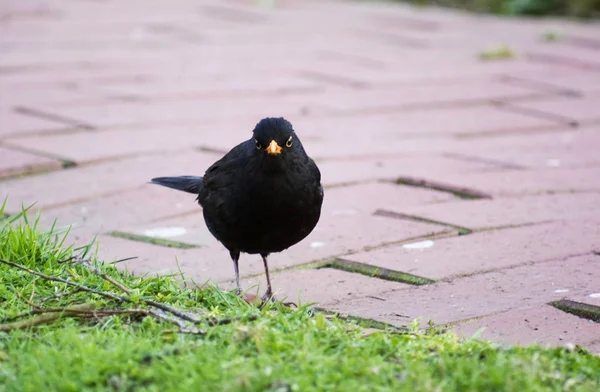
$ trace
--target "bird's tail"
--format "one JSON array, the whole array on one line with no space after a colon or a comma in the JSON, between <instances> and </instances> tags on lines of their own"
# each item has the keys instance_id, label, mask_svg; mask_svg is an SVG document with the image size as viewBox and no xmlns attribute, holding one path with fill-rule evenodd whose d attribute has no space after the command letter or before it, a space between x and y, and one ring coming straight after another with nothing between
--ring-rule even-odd
<instances>
[{"instance_id":1,"label":"bird's tail","mask_svg":"<svg viewBox=\"0 0 600 392\"><path fill-rule=\"evenodd\" d=\"M179 176L177 177L162 177L154 178L150 181L152 183L178 190L194 194L199 194L203 184L203 177L195 176Z\"/></svg>"}]
</instances>

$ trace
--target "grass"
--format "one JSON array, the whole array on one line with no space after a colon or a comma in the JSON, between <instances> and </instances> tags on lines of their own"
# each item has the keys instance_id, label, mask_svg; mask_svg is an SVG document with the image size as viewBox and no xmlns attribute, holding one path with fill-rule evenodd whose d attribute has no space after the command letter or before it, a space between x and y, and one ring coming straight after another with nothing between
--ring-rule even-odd
<instances>
[{"instance_id":1,"label":"grass","mask_svg":"<svg viewBox=\"0 0 600 392\"><path fill-rule=\"evenodd\" d=\"M563 38L562 37L559 33L552 31L547 31L549 32L545 32L542 36L542 40L545 42L556 42L561 40Z\"/></svg>"},{"instance_id":2,"label":"grass","mask_svg":"<svg viewBox=\"0 0 600 392\"><path fill-rule=\"evenodd\" d=\"M434 280L416 275L388 269L387 268L372 266L368 264L336 258L321 266L320 268L331 268L349 272L356 273L380 279L405 283L413 285L422 285L434 283Z\"/></svg>"},{"instance_id":3,"label":"grass","mask_svg":"<svg viewBox=\"0 0 600 392\"><path fill-rule=\"evenodd\" d=\"M564 300L551 302L550 305L565 312L573 314L579 317L594 321L600 323L600 307L598 306L583 303L569 300Z\"/></svg>"},{"instance_id":4,"label":"grass","mask_svg":"<svg viewBox=\"0 0 600 392\"><path fill-rule=\"evenodd\" d=\"M152 244L160 246L183 249L187 249L198 248L199 246L182 242L159 238L138 234L117 231L113 231L108 235L118 238L120 238Z\"/></svg>"},{"instance_id":5,"label":"grass","mask_svg":"<svg viewBox=\"0 0 600 392\"><path fill-rule=\"evenodd\" d=\"M500 47L491 48L480 53L479 54L479 58L484 61L488 61L507 60L513 59L517 57L515 52L510 48L506 46L498 46Z\"/></svg>"},{"instance_id":6,"label":"grass","mask_svg":"<svg viewBox=\"0 0 600 392\"><path fill-rule=\"evenodd\" d=\"M598 18L600 15L600 0L390 0L392 1L410 3L419 6L442 6L475 12L486 13L508 16L533 16L537 17L548 16L560 16L584 18Z\"/></svg>"},{"instance_id":7,"label":"grass","mask_svg":"<svg viewBox=\"0 0 600 392\"><path fill-rule=\"evenodd\" d=\"M204 335L172 333L173 325L150 317L119 315L93 318L61 317L49 323L0 333L0 391L290 391L410 391L419 390L470 391L479 390L560 391L564 390L597 391L600 385L600 358L580 349L502 348L492 343L473 339L462 340L450 333L425 332L414 322L409 333L388 330L364 336L355 319L328 316L304 304L293 310L278 303L259 308L209 286L181 285L182 276L136 276L93 261L99 270L127 287L131 293L125 294L89 269L77 264L59 262L77 253L93 260L94 249L91 245L81 248L65 247L68 231L38 232L37 223L22 212L0 222L0 257L39 272L126 297L127 302L119 303L90 293L69 291L65 284L46 280L5 264L0 264L0 325L6 325L17 315L31 310L31 303L53 308L90 304L97 309L143 307L149 299L211 317L236 317L235 321L222 325L201 324Z\"/></svg>"}]
</instances>

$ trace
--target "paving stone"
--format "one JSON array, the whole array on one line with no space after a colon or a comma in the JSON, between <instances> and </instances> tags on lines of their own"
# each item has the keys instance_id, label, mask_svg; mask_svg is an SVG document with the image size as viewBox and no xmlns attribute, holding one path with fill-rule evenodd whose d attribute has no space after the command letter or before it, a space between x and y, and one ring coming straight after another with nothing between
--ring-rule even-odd
<instances>
[{"instance_id":1,"label":"paving stone","mask_svg":"<svg viewBox=\"0 0 600 392\"><path fill-rule=\"evenodd\" d=\"M50 170L60 169L62 165L59 161L25 152L6 148L0 146L0 178L22 174Z\"/></svg>"},{"instance_id":2,"label":"paving stone","mask_svg":"<svg viewBox=\"0 0 600 392\"><path fill-rule=\"evenodd\" d=\"M29 132L48 132L73 128L73 126L68 124L43 118L35 117L22 114L9 109L4 109L0 111L0 139L2 139L9 135L21 134Z\"/></svg>"},{"instance_id":3,"label":"paving stone","mask_svg":"<svg viewBox=\"0 0 600 392\"><path fill-rule=\"evenodd\" d=\"M137 258L116 264L120 270L126 270L138 275L176 275L183 272L185 278L189 280L190 284L197 284L201 285L205 283L216 284L220 282L232 280L234 276L233 264L227 251L215 241L215 246L187 249L173 248L145 243L131 240L102 235L97 238L98 250L98 259L108 263L130 257ZM261 274L264 270L262 260L258 258L243 257L240 262L240 269L247 275ZM89 243L93 238L83 237L75 243L80 245Z\"/></svg>"},{"instance_id":4,"label":"paving stone","mask_svg":"<svg viewBox=\"0 0 600 392\"><path fill-rule=\"evenodd\" d=\"M73 89L71 86L77 83L72 81L67 81L60 84L48 86L30 85L24 85L21 83L11 83L3 81L0 85L0 96L11 96L10 100L11 106L4 108L4 110L15 110L21 106L26 107L33 104L46 104L72 106L84 104L88 105L105 103L106 99Z\"/></svg>"},{"instance_id":5,"label":"paving stone","mask_svg":"<svg viewBox=\"0 0 600 392\"><path fill-rule=\"evenodd\" d=\"M540 195L534 196L522 196L518 198L509 198L489 200L464 200L455 202L425 206L404 208L392 211L430 219L474 229L497 227L509 225L520 225L555 220L583 219L598 214L600 203L600 195L596 193L574 193L570 194Z\"/></svg>"},{"instance_id":6,"label":"paving stone","mask_svg":"<svg viewBox=\"0 0 600 392\"><path fill-rule=\"evenodd\" d=\"M596 123L600 121L600 114L596 111L598 99L600 94L596 92L595 94L583 97L551 97L541 100L537 100L530 102L524 102L514 103L506 107L512 107L520 111L524 110L552 116L561 116L581 124Z\"/></svg>"},{"instance_id":7,"label":"paving stone","mask_svg":"<svg viewBox=\"0 0 600 392\"><path fill-rule=\"evenodd\" d=\"M367 297L349 301L329 308L333 310L399 325L403 325L416 318L421 318L424 323L431 319L435 324L445 324L494 314L519 308L539 306L552 301L561 299L565 294L554 292L558 289L567 289L574 294L586 293L597 286L600 257L592 254L513 268L454 280L455 281L378 293L377 297L387 299L383 301Z\"/></svg>"},{"instance_id":8,"label":"paving stone","mask_svg":"<svg viewBox=\"0 0 600 392\"><path fill-rule=\"evenodd\" d=\"M100 232L100 255L108 261L136 255L140 258L119 264L139 274L178 273L179 267L199 284L209 280L231 288L233 269L228 253L209 233L193 196L145 184L153 176L199 174L234 145L248 137L254 124L263 116L286 116L293 122L309 154L318 160L327 190L322 220L311 236L287 251L270 257L274 285L291 299L301 296L343 311L403 324L420 315L442 322L483 316L470 325L489 324L492 338L510 343L537 339L546 342L565 336L575 342L590 329L572 316L543 305L556 298L596 301L598 257L560 258L596 249L600 211L598 135L598 25L546 19L534 23L453 12L439 8L420 9L381 2L278 1L271 7L257 6L254 1L205 2L157 0L131 13L131 3L115 2L16 2L3 4L5 23L0 23L0 172L29 165L45 167L36 154L75 161L78 167L0 181L0 199L8 195L8 213L37 200L44 226L55 216L59 223L77 224L71 240L83 245ZM415 288L336 270L278 270L307 262L341 256L433 277L456 279L451 282ZM372 214L380 208L475 228L552 221L546 224L437 240L431 248L416 251L392 244L436 233L456 234L448 227ZM495 196L488 200L458 200L448 192L381 183L401 176L430 179L449 184L473 187ZM201 245L193 249L175 249L101 234L113 230ZM242 255L241 272L247 289L256 281L265 286L261 257ZM518 57L509 61L481 61L477 55L498 42L513 48ZM544 31L559 31L564 39L551 45L540 41ZM544 328L533 331L518 317L522 311ZM456 276L500 267L504 270L460 278ZM19 107L39 112L32 114L14 111ZM15 156L13 148L31 153ZM598 347L599 342L588 339L585 344ZM565 90L583 93L579 99ZM575 119L584 126L570 128Z\"/></svg>"},{"instance_id":9,"label":"paving stone","mask_svg":"<svg viewBox=\"0 0 600 392\"><path fill-rule=\"evenodd\" d=\"M99 93L104 95L129 97L144 100L157 100L212 97L218 97L246 95L253 95L316 91L319 87L317 83L306 80L290 75L257 73L253 75L243 75L239 74L227 75L213 75L209 78L198 76L197 78L179 77L144 83L118 83L82 86L81 89Z\"/></svg>"},{"instance_id":10,"label":"paving stone","mask_svg":"<svg viewBox=\"0 0 600 392\"><path fill-rule=\"evenodd\" d=\"M107 233L123 227L140 223L146 223L176 215L197 212L199 207L194 201L194 196L190 194L186 203L186 198L176 192L165 192L156 185L144 184L133 189L121 191L115 194L83 201L70 203L63 206L46 210L42 209L42 215L40 221L40 228L50 227L56 218L59 227L67 227L72 226L74 233L86 233L92 235L96 233Z\"/></svg>"},{"instance_id":11,"label":"paving stone","mask_svg":"<svg viewBox=\"0 0 600 392\"><path fill-rule=\"evenodd\" d=\"M400 221L371 215L375 208L383 203L406 202L423 203L425 197L434 200L439 196L434 193L421 193L421 191L408 188L399 188L393 193L383 192L387 184L367 184L358 186L327 189L320 222L310 235L298 244L279 254L271 255L269 264L273 270L279 269L358 251L368 247L375 247L383 244L431 234L450 232L447 228L433 226L425 223ZM119 231L150 236L159 236L169 228L177 228L177 234L168 239L200 246L208 250L219 249L226 253L225 249L212 236L206 227L202 215L198 213L154 222L150 224L119 228ZM240 259L258 262L262 259L257 255L244 255ZM249 274L242 265L246 261L241 261L240 274L245 275ZM368 225L369 230L361 230ZM166 188L164 192L173 192ZM194 275L193 271L189 274Z\"/></svg>"},{"instance_id":12,"label":"paving stone","mask_svg":"<svg viewBox=\"0 0 600 392\"><path fill-rule=\"evenodd\" d=\"M600 220L593 222L579 220L542 224L518 228L476 233L464 236L441 239L427 242L418 242L381 248L371 251L344 256L345 259L434 279L450 279L461 276L474 274L496 269L502 269L528 263L540 262L582 254L600 251L600 245L595 242L595 238L600 238Z\"/></svg>"},{"instance_id":13,"label":"paving stone","mask_svg":"<svg viewBox=\"0 0 600 392\"><path fill-rule=\"evenodd\" d=\"M151 153L191 150L195 143L201 143L203 133L198 132L197 128L191 126L183 127L166 126L145 129L123 130L119 129L100 132L81 132L74 134L65 134L11 138L6 143L12 146L26 148L63 157L78 163L85 163L100 160L112 159ZM232 142L235 137L222 137Z\"/></svg>"},{"instance_id":14,"label":"paving stone","mask_svg":"<svg viewBox=\"0 0 600 392\"><path fill-rule=\"evenodd\" d=\"M561 125L553 120L543 119L504 110L500 107L490 106L478 106L476 107L457 107L410 111L398 113L387 113L364 116L345 116L299 119L294 121L295 128L324 140L341 141L353 134L352 140L359 138L359 140L376 138L380 140L400 139L405 140L410 137L452 136L456 135L463 136L507 132L511 131L522 133L527 130L551 128Z\"/></svg>"},{"instance_id":15,"label":"paving stone","mask_svg":"<svg viewBox=\"0 0 600 392\"><path fill-rule=\"evenodd\" d=\"M386 156L358 159L316 160L322 175L322 181L325 186L331 186L361 181L389 180L394 181L399 177L404 176L424 177L432 173L476 173L499 168L494 163L472 162L445 157L438 154L404 154L396 156Z\"/></svg>"},{"instance_id":16,"label":"paving stone","mask_svg":"<svg viewBox=\"0 0 600 392\"><path fill-rule=\"evenodd\" d=\"M590 351L590 353L600 356L600 340L597 341L585 347Z\"/></svg>"},{"instance_id":17,"label":"paving stone","mask_svg":"<svg viewBox=\"0 0 600 392\"><path fill-rule=\"evenodd\" d=\"M371 296L384 289L395 289L409 286L402 283L382 280L365 276L360 274L347 272L328 268L322 269L309 269L289 270L272 274L271 279L275 297L281 301L288 301L296 303L314 303L318 306L324 306L336 304L360 296ZM261 276L243 279L240 283L244 289L260 297L266 289L266 281L264 275ZM235 283L232 281L218 285L224 289L230 290L235 288Z\"/></svg>"},{"instance_id":18,"label":"paving stone","mask_svg":"<svg viewBox=\"0 0 600 392\"><path fill-rule=\"evenodd\" d=\"M447 86L443 90L436 86L427 86L398 89L389 89L367 90L358 95L350 94L344 94L340 91L335 91L331 89L329 93L316 94L303 96L307 105L310 104L329 108L343 112L368 111L374 111L414 106L431 107L441 107L445 105L461 105L479 103L485 103L492 100L510 100L518 98L533 97L541 93L525 88L497 83L488 82L463 86Z\"/></svg>"},{"instance_id":19,"label":"paving stone","mask_svg":"<svg viewBox=\"0 0 600 392\"><path fill-rule=\"evenodd\" d=\"M188 152L166 157L159 155L148 156L90 166L77 167L48 173L41 176L32 176L4 181L0 182L0 197L8 196L7 207L8 212L20 211L22 204L29 205L36 202L35 208L57 206L111 194L144 186L153 177L164 175L175 175L196 172L198 167L207 167L214 162L215 158L213 154L197 152Z\"/></svg>"},{"instance_id":20,"label":"paving stone","mask_svg":"<svg viewBox=\"0 0 600 392\"><path fill-rule=\"evenodd\" d=\"M540 133L535 133L524 135L507 136L495 139L492 145L487 139L480 139L464 145L453 146L453 152L448 155L460 159L478 158L470 160L492 160L525 167L540 168L577 168L589 166L599 166L600 158L595 147L600 141L600 126L592 125L583 128L575 129L567 129L558 132Z\"/></svg>"},{"instance_id":21,"label":"paving stone","mask_svg":"<svg viewBox=\"0 0 600 392\"><path fill-rule=\"evenodd\" d=\"M536 83L541 85L554 86L559 88L575 90L581 93L600 90L600 74L596 72L586 71L576 73L564 71L566 72L556 72L545 74L538 74L532 73L523 75L519 78L515 78L515 83L526 82Z\"/></svg>"},{"instance_id":22,"label":"paving stone","mask_svg":"<svg viewBox=\"0 0 600 392\"><path fill-rule=\"evenodd\" d=\"M454 332L460 336L469 337L484 327L478 338L497 342L509 345L519 345L524 346L532 344L555 347L570 344L580 345L587 348L589 344L597 340L600 335L600 324L561 311L549 305L543 305L530 308L521 308L481 318L453 328Z\"/></svg>"},{"instance_id":23,"label":"paving stone","mask_svg":"<svg viewBox=\"0 0 600 392\"><path fill-rule=\"evenodd\" d=\"M531 194L548 194L566 192L600 191L600 167L573 168L547 167L542 169L528 170L506 170L491 172L469 173L438 173L430 175L425 179L464 188L474 189L493 196L514 197ZM556 161L550 161L549 165ZM556 164L560 165L560 160Z\"/></svg>"},{"instance_id":24,"label":"paving stone","mask_svg":"<svg viewBox=\"0 0 600 392\"><path fill-rule=\"evenodd\" d=\"M284 116L298 116L307 110L312 114L325 111L317 106L306 106L303 99L304 93L293 99L286 96L276 97L239 97L233 101L222 99L212 99L208 97L202 100L182 101L167 105L163 102L151 103L130 103L124 102L112 104L88 106L78 106L74 108L60 108L44 107L45 110L57 115L78 119L98 127L161 124L174 124L183 122L198 121L219 118L228 118L234 116L242 116L260 118L279 113Z\"/></svg>"},{"instance_id":25,"label":"paving stone","mask_svg":"<svg viewBox=\"0 0 600 392\"><path fill-rule=\"evenodd\" d=\"M425 139L407 142L406 137L422 138L432 134L445 135L494 132L501 132L505 130L550 128L558 126L555 122L503 111L488 107L466 109L462 108L436 110L435 115L422 111L409 113L359 118L345 117L313 119L289 118L308 149L314 145L317 154L322 157L354 156L364 154L375 154L391 147L398 147L396 151L404 151L412 149L428 150L432 148L431 140ZM225 151L249 136L251 128L260 118L251 118L198 124L193 122L185 125L155 125L131 129L115 129L98 132L82 132L75 134L65 134L11 138L7 144L53 154L79 162L150 152L183 149L190 146L201 146Z\"/></svg>"}]
</instances>

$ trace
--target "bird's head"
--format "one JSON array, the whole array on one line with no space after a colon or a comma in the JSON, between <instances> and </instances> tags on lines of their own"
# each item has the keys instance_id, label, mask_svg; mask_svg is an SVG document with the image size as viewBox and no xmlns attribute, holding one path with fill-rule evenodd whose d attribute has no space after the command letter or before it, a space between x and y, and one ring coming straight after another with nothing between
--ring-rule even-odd
<instances>
[{"instance_id":1,"label":"bird's head","mask_svg":"<svg viewBox=\"0 0 600 392\"><path fill-rule=\"evenodd\" d=\"M263 118L256 126L253 132L254 146L258 153L263 154L268 157L277 157L284 158L302 149L300 141L295 134L291 123L283 118Z\"/></svg>"}]
</instances>

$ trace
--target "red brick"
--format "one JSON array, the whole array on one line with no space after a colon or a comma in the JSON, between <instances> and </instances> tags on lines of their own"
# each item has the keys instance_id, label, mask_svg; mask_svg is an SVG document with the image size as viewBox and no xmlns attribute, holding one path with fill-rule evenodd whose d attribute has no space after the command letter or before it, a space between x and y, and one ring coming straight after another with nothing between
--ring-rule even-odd
<instances>
[{"instance_id":1,"label":"red brick","mask_svg":"<svg viewBox=\"0 0 600 392\"><path fill-rule=\"evenodd\" d=\"M393 211L462 226L474 229L496 227L508 225L518 225L555 220L578 219L597 216L600 212L600 195L596 193L575 193L571 194L542 195L534 196L521 196L517 198L507 198L503 199L459 201L448 203L398 209Z\"/></svg>"},{"instance_id":2,"label":"red brick","mask_svg":"<svg viewBox=\"0 0 600 392\"><path fill-rule=\"evenodd\" d=\"M81 132L74 134L65 134L23 137L9 139L7 144L14 146L21 147L59 156L80 163L125 157L148 153L184 151L189 150L197 143L199 144L203 139L203 135L210 134L209 132L200 132L194 127L176 127L164 126L160 127L129 130L112 130L100 132ZM234 146L234 135L230 136L220 133L222 138L231 142L231 146Z\"/></svg>"},{"instance_id":3,"label":"red brick","mask_svg":"<svg viewBox=\"0 0 600 392\"><path fill-rule=\"evenodd\" d=\"M6 148L0 146L0 178L25 173L30 173L61 168L61 163L56 160L25 152Z\"/></svg>"},{"instance_id":4,"label":"red brick","mask_svg":"<svg viewBox=\"0 0 600 392\"><path fill-rule=\"evenodd\" d=\"M586 166L598 166L600 162L600 157L595 146L600 142L599 126L589 126L584 128L567 130L556 132L509 136L494 139L494 143L490 143L488 139L473 140L468 143L453 147L454 151L465 158L476 157L483 159L489 159L527 167L544 168L553 167L576 168Z\"/></svg>"},{"instance_id":5,"label":"red brick","mask_svg":"<svg viewBox=\"0 0 600 392\"><path fill-rule=\"evenodd\" d=\"M519 345L524 346L532 344L538 344L544 346L564 346L568 344L576 344L587 348L589 344L597 340L600 335L600 324L563 312L549 305L543 305L530 308L520 308L474 320L453 328L454 332L460 336L469 337L479 330L485 328L478 338L510 345Z\"/></svg>"},{"instance_id":6,"label":"red brick","mask_svg":"<svg viewBox=\"0 0 600 392\"><path fill-rule=\"evenodd\" d=\"M408 286L398 282L384 281L359 274L325 268L323 269L289 270L271 274L271 281L276 298L281 301L299 303L314 303L318 306L334 305L356 297L371 296L382 290L391 290ZM266 281L264 275L243 279L240 283L243 289L260 297L266 289ZM224 289L230 290L235 288L234 280L218 285Z\"/></svg>"},{"instance_id":7,"label":"red brick","mask_svg":"<svg viewBox=\"0 0 600 392\"><path fill-rule=\"evenodd\" d=\"M73 118L91 124L96 127L125 126L137 125L142 126L161 124L165 125L196 121L199 125L203 120L241 116L260 118L273 115L300 116L306 106L302 98L292 99L285 96L279 97L239 97L234 100L218 99L207 99L191 101L182 101L170 103L160 102L152 103L124 102L102 105L87 106L81 105L72 108L66 107L55 107L44 105L33 109L40 109L58 116ZM307 108L312 113L323 110L313 105Z\"/></svg>"},{"instance_id":8,"label":"red brick","mask_svg":"<svg viewBox=\"0 0 600 392\"><path fill-rule=\"evenodd\" d=\"M21 134L29 132L48 132L73 128L73 126L60 122L37 117L30 116L19 113L12 110L5 109L0 112L0 139L3 139L9 135Z\"/></svg>"},{"instance_id":9,"label":"red brick","mask_svg":"<svg viewBox=\"0 0 600 392\"><path fill-rule=\"evenodd\" d=\"M360 159L353 159L317 160L322 176L323 183L327 186L359 181L394 180L401 176L409 176L424 177L432 173L445 173L449 175L456 173L468 173L481 172L497 168L494 164L490 164L478 162L468 162L444 157L437 154L423 154L406 154L388 157L384 156Z\"/></svg>"},{"instance_id":10,"label":"red brick","mask_svg":"<svg viewBox=\"0 0 600 392\"><path fill-rule=\"evenodd\" d=\"M423 111L410 111L402 113L388 113L365 116L354 116L314 118L299 118L293 122L296 129L324 139L339 142L347 138L352 142L356 138L365 139L394 140L404 140L417 137L421 138L447 136L509 132L523 132L530 129L539 129L552 128L559 125L554 121L538 118L504 110L493 106L482 106L478 107L467 107L441 108Z\"/></svg>"},{"instance_id":11,"label":"red brick","mask_svg":"<svg viewBox=\"0 0 600 392\"><path fill-rule=\"evenodd\" d=\"M496 269L502 269L528 263L541 262L600 250L600 245L596 240L600 235L600 221L590 222L582 220L550 223L511 229L499 230L437 240L421 244L428 247L414 247L419 244L398 245L345 256L344 259L361 262L375 266L409 273L434 279L449 279Z\"/></svg>"},{"instance_id":12,"label":"red brick","mask_svg":"<svg viewBox=\"0 0 600 392\"><path fill-rule=\"evenodd\" d=\"M270 264L274 270L354 252L388 243L436 233L449 232L446 228L415 222L408 222L385 218L371 215L375 208L382 203L395 200L407 200L406 202L420 203L424 198L438 197L433 193L423 193L419 190L401 189L389 194L381 192L380 184L367 186L335 188L326 190L324 205L320 222L311 234L300 243L279 254L270 255ZM173 218L135 227L122 227L120 231L149 235L158 228L171 227L182 227L182 234L169 239L201 246L210 249L223 248L212 236L206 227L202 215L197 214ZM243 255L241 259L261 260L258 255ZM246 271L241 267L240 274L247 275ZM369 230L362 229L369 226Z\"/></svg>"},{"instance_id":13,"label":"red brick","mask_svg":"<svg viewBox=\"0 0 600 392\"><path fill-rule=\"evenodd\" d=\"M166 192L158 186L149 184L143 184L135 189L127 190L115 194L74 203L59 207L46 210L42 209L42 216L40 222L40 227L50 227L56 218L59 227L73 226L74 232L81 235L86 233L91 235L113 231L125 226L147 223L176 215L197 212L199 208L192 195L186 196L177 192ZM107 211L118 212L118 213L107 213Z\"/></svg>"},{"instance_id":14,"label":"red brick","mask_svg":"<svg viewBox=\"0 0 600 392\"><path fill-rule=\"evenodd\" d=\"M594 72L579 72L575 73L570 70L565 70L562 72L555 72L547 74L537 74L533 73L524 75L520 78L515 80L515 83L524 82L532 82L565 89L570 89L582 92L600 90L600 73Z\"/></svg>"},{"instance_id":15,"label":"red brick","mask_svg":"<svg viewBox=\"0 0 600 392\"><path fill-rule=\"evenodd\" d=\"M416 318L421 318L424 323L430 320L437 324L443 324L485 316L520 308L539 306L552 301L561 299L565 294L555 292L556 288L569 289L572 294L586 293L597 286L600 256L588 255L529 265L458 279L453 281L378 293L377 297L387 299L382 301L366 297L350 301L329 308L333 310L396 324L405 324Z\"/></svg>"},{"instance_id":16,"label":"red brick","mask_svg":"<svg viewBox=\"0 0 600 392\"><path fill-rule=\"evenodd\" d=\"M70 106L83 105L100 104L107 101L101 97L96 97L89 93L79 91L66 87L70 84L66 81L64 85L60 85L49 87L30 86L26 86L16 83L4 82L0 84L0 96L10 96L10 102L12 107L46 104L57 105L72 105Z\"/></svg>"},{"instance_id":17,"label":"red brick","mask_svg":"<svg viewBox=\"0 0 600 392\"><path fill-rule=\"evenodd\" d=\"M154 155L90 166L77 167L53 172L38 176L32 176L0 182L0 195L8 195L7 207L8 211L20 210L22 202L26 205L36 202L35 208L61 205L89 199L122 191L138 188L146 185L151 178L166 175L183 175L187 173L197 173L199 168L206 168L215 161L215 155L197 152L189 152L170 156Z\"/></svg>"},{"instance_id":18,"label":"red brick","mask_svg":"<svg viewBox=\"0 0 600 392\"><path fill-rule=\"evenodd\" d=\"M97 239L98 249L98 259L108 263L130 257L136 258L118 264L118 269L127 270L138 275L156 275L179 274L181 270L190 283L203 284L207 282L214 284L220 282L232 280L234 276L233 264L227 250L215 242L213 247L207 247L187 249L181 249L149 244L137 241L101 235ZM249 275L261 274L264 270L262 260L258 258L242 257L240 261L240 272ZM76 243L80 245L88 243L93 239L89 237L81 237Z\"/></svg>"},{"instance_id":19,"label":"red brick","mask_svg":"<svg viewBox=\"0 0 600 392\"><path fill-rule=\"evenodd\" d=\"M160 100L183 99L223 97L230 96L234 98L240 95L253 95L296 92L305 92L316 91L319 86L315 83L295 77L281 74L247 73L245 75L239 74L228 75L224 74L207 77L198 76L194 78L186 77L169 78L145 83L115 83L98 85L94 84L81 86L83 90L93 93L111 96L120 96L136 98L144 100Z\"/></svg>"},{"instance_id":20,"label":"red brick","mask_svg":"<svg viewBox=\"0 0 600 392\"><path fill-rule=\"evenodd\" d=\"M326 93L304 96L306 104L325 107L344 112L388 110L419 106L426 107L440 107L446 105L453 105L483 103L494 100L530 97L541 94L529 89L497 83L488 82L488 83L473 84L462 86L445 86L442 90L437 86L430 86L410 87L387 90L383 89L373 90L366 90L358 94L345 94L341 91L336 91L332 89Z\"/></svg>"},{"instance_id":21,"label":"red brick","mask_svg":"<svg viewBox=\"0 0 600 392\"><path fill-rule=\"evenodd\" d=\"M596 109L600 94L594 94L596 95L577 98L578 97L549 97L545 99L528 102L521 102L510 105L518 110L527 110L549 115L554 116L561 116L580 123L595 123L600 121L600 114Z\"/></svg>"},{"instance_id":22,"label":"red brick","mask_svg":"<svg viewBox=\"0 0 600 392\"><path fill-rule=\"evenodd\" d=\"M429 180L461 187L475 189L493 196L512 197L531 194L546 194L566 192L600 191L600 167L576 168L547 168L532 170L507 170L491 172L468 173L433 173L426 177ZM561 163L549 159L549 163Z\"/></svg>"}]
</instances>

